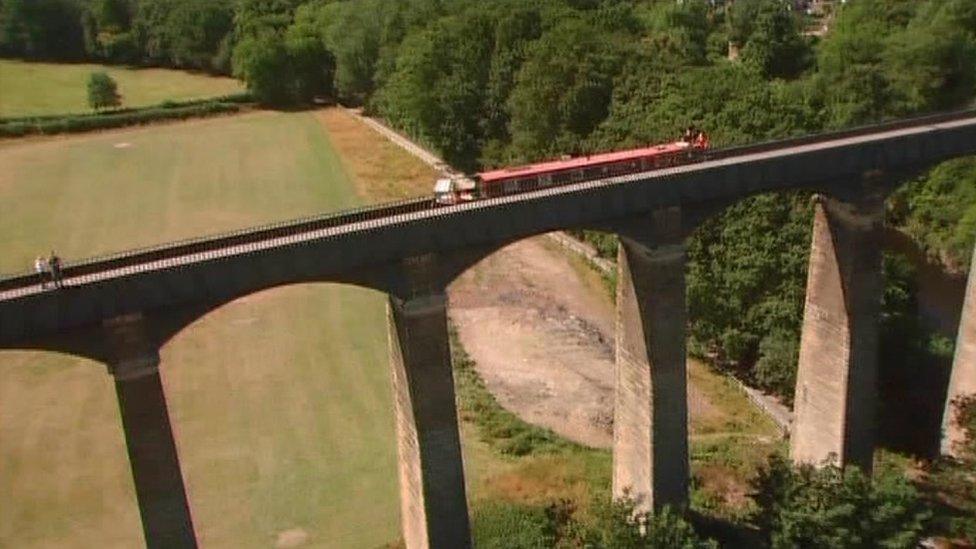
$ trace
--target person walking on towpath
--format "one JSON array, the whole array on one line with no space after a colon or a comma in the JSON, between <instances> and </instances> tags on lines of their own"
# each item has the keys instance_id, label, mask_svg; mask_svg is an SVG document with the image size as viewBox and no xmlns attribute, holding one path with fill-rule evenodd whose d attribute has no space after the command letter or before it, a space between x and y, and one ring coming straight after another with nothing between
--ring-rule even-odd
<instances>
[{"instance_id":1,"label":"person walking on towpath","mask_svg":"<svg viewBox=\"0 0 976 549\"><path fill-rule=\"evenodd\" d=\"M39 279L41 289L46 289L47 283L48 273L48 265L42 256L37 256L34 262L34 269Z\"/></svg>"},{"instance_id":2,"label":"person walking on towpath","mask_svg":"<svg viewBox=\"0 0 976 549\"><path fill-rule=\"evenodd\" d=\"M52 276L52 279L56 288L63 288L61 265L61 260L52 250L49 260L50 271Z\"/></svg>"}]
</instances>

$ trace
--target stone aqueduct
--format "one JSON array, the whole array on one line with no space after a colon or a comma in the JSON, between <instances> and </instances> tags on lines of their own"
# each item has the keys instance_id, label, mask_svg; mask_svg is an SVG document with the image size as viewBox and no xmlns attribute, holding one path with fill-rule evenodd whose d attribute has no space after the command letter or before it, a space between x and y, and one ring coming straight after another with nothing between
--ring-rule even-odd
<instances>
[{"instance_id":1,"label":"stone aqueduct","mask_svg":"<svg viewBox=\"0 0 976 549\"><path fill-rule=\"evenodd\" d=\"M613 484L615 495L628 490L649 508L687 503L689 474L685 358L685 239L698 224L734 202L754 193L796 189L810 191L816 199L792 438L792 456L798 462L819 462L834 454L843 463L871 469L881 276L881 237L884 198L903 181L940 160L976 153L976 113L966 112L717 152L707 162L535 191L438 209L415 203L297 222L68 265L64 290L42 292L28 276L0 280L0 348L54 350L103 361L114 379L147 544L151 547L196 547L196 541L159 373L159 349L179 331L209 311L247 294L281 285L317 281L352 283L388 293L390 357L394 389L403 536L408 547L461 548L471 544L447 324L445 288L456 276L488 254L514 241L553 230L587 227L619 234ZM976 392L976 275L970 278L948 398ZM947 408L946 452L959 434Z\"/></svg>"}]
</instances>

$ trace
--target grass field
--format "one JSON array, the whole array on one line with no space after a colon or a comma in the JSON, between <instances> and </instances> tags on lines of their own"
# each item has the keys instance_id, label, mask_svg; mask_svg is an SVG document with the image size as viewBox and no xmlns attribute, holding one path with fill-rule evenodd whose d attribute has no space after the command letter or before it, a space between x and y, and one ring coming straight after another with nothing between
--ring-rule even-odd
<instances>
[{"instance_id":1,"label":"grass field","mask_svg":"<svg viewBox=\"0 0 976 549\"><path fill-rule=\"evenodd\" d=\"M398 537L398 510L383 298L379 294L336 285L307 285L274 290L239 300L209 315L179 335L162 350L163 375L197 532L203 547L264 547L304 539L313 547L374 547ZM257 113L244 116L76 137L8 143L0 148L0 202L6 206L0 220L0 266L7 271L20 269L35 252L53 247L71 258L333 209L358 201L323 126L314 114ZM111 379L100 365L47 353L0 352L0 547L138 547L142 537Z\"/></svg>"},{"instance_id":2,"label":"grass field","mask_svg":"<svg viewBox=\"0 0 976 549\"><path fill-rule=\"evenodd\" d=\"M104 71L117 81L124 107L135 107L156 104L168 100L184 100L232 94L244 91L242 84L234 79L166 69L153 69L129 68L86 64L64 64L25 62L14 60L0 59L0 117L90 112L87 100L87 79L93 71Z\"/></svg>"},{"instance_id":3,"label":"grass field","mask_svg":"<svg viewBox=\"0 0 976 549\"><path fill-rule=\"evenodd\" d=\"M0 144L0 201L5 210L0 219L0 273L25 269L35 255L54 249L64 258L79 258L311 214L355 204L356 196L321 126L309 113L281 114L264 112L218 120L207 120L57 139L9 141Z\"/></svg>"}]
</instances>

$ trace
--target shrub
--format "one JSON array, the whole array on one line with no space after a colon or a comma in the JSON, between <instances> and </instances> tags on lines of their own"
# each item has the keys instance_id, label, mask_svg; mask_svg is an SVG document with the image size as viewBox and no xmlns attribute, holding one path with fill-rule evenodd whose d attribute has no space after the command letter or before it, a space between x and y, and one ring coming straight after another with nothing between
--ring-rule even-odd
<instances>
[{"instance_id":1,"label":"shrub","mask_svg":"<svg viewBox=\"0 0 976 549\"><path fill-rule=\"evenodd\" d=\"M118 92L117 82L104 72L95 72L90 75L87 85L88 97L89 105L95 110L100 110L121 105L121 97Z\"/></svg>"},{"instance_id":2,"label":"shrub","mask_svg":"<svg viewBox=\"0 0 976 549\"><path fill-rule=\"evenodd\" d=\"M33 119L11 119L0 121L0 137L18 137L33 133L49 135L63 133L73 133L141 124L163 120L178 120L238 111L242 108L238 102L207 101L190 103L175 107L164 105L142 109L134 109L87 115L52 117L41 117Z\"/></svg>"},{"instance_id":3,"label":"shrub","mask_svg":"<svg viewBox=\"0 0 976 549\"><path fill-rule=\"evenodd\" d=\"M489 549L539 549L551 547L555 544L554 527L553 522L545 507L503 502L491 502L475 507L472 517L472 534L477 547Z\"/></svg>"},{"instance_id":4,"label":"shrub","mask_svg":"<svg viewBox=\"0 0 976 549\"><path fill-rule=\"evenodd\" d=\"M900 472L889 470L877 472L873 480L854 467L842 468L828 462L817 468L809 465L794 467L781 456L773 456L767 465L752 482L758 510L754 518L772 548L813 547L854 548L882 547L907 549L916 547L921 539L924 526L931 514L921 501L916 490Z\"/></svg>"},{"instance_id":5,"label":"shrub","mask_svg":"<svg viewBox=\"0 0 976 549\"><path fill-rule=\"evenodd\" d=\"M754 374L758 385L783 396L791 401L796 381L796 375L799 352L799 342L797 334L788 330L779 329L764 337L759 345L759 358L756 363Z\"/></svg>"}]
</instances>

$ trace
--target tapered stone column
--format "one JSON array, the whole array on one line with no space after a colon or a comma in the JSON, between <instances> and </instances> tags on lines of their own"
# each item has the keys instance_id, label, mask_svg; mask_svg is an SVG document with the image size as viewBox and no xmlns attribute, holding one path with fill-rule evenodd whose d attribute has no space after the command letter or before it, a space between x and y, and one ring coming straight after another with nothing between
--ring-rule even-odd
<instances>
[{"instance_id":1,"label":"tapered stone column","mask_svg":"<svg viewBox=\"0 0 976 549\"><path fill-rule=\"evenodd\" d=\"M106 324L111 356L108 366L115 379L115 385L147 548L195 548L197 545L164 393L158 370L159 364L158 350L147 342L141 316L117 318Z\"/></svg>"},{"instance_id":2,"label":"tapered stone column","mask_svg":"<svg viewBox=\"0 0 976 549\"><path fill-rule=\"evenodd\" d=\"M865 197L855 203L846 203L824 196L815 197L815 214L795 397L795 418L791 438L791 452L794 462L817 464L834 457L842 465L853 464L870 473L873 460L880 302L882 289L881 254L883 219L883 195L866 192Z\"/></svg>"},{"instance_id":3,"label":"tapered stone column","mask_svg":"<svg viewBox=\"0 0 976 549\"><path fill-rule=\"evenodd\" d=\"M407 548L469 548L471 540L446 314L446 297L442 291L433 294L405 300L393 296L389 298L389 337L395 408L403 537Z\"/></svg>"},{"instance_id":4,"label":"tapered stone column","mask_svg":"<svg viewBox=\"0 0 976 549\"><path fill-rule=\"evenodd\" d=\"M613 468L613 494L616 499L627 495L637 500L639 510L653 510L668 505L683 507L687 504L689 471L687 425L686 361L685 249L682 243L653 247L621 235L618 257Z\"/></svg>"},{"instance_id":5,"label":"tapered stone column","mask_svg":"<svg viewBox=\"0 0 976 549\"><path fill-rule=\"evenodd\" d=\"M943 422L943 434L941 451L944 455L959 456L957 446L965 440L965 432L957 422L955 401L961 397L976 396L976 253L974 253L967 286L965 301L960 321L955 353L948 389Z\"/></svg>"}]
</instances>

